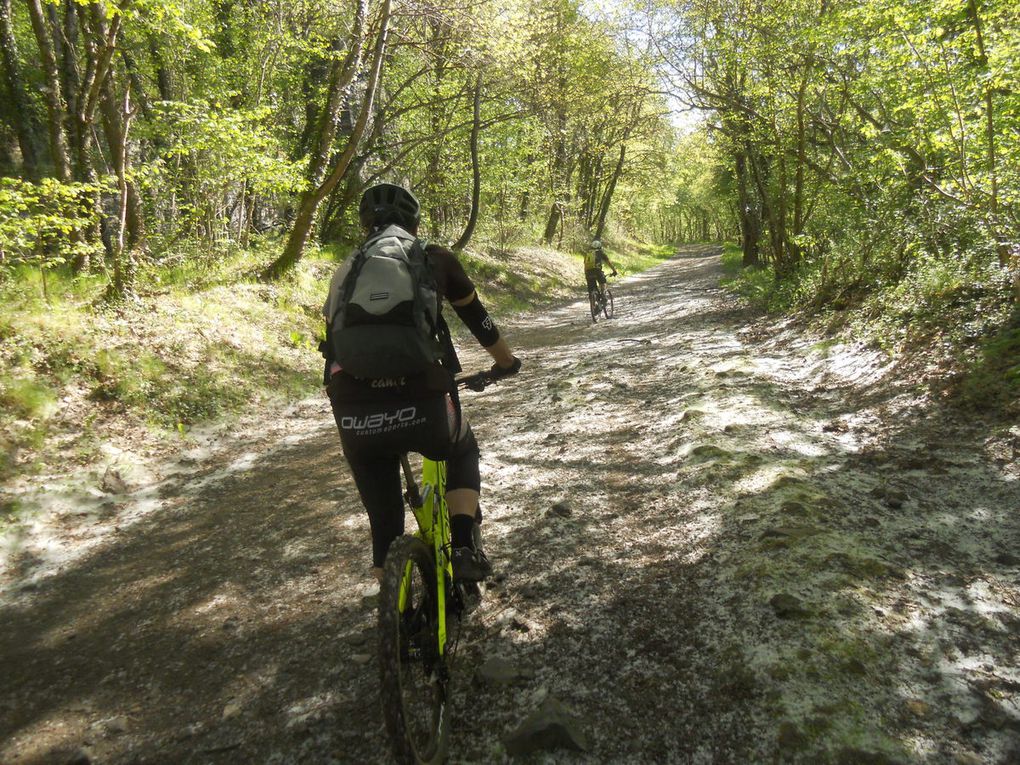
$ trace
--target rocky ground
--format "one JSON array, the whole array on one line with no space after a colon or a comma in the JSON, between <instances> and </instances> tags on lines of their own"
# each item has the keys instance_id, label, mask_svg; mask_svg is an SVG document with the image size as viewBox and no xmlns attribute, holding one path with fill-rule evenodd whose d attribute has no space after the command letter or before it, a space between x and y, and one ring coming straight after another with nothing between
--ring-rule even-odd
<instances>
[{"instance_id":1,"label":"rocky ground","mask_svg":"<svg viewBox=\"0 0 1020 765\"><path fill-rule=\"evenodd\" d=\"M667 264L617 284L616 319L591 325L580 302L504 323L526 366L520 377L465 402L483 448L485 537L499 573L463 631L457 654L451 762L503 762L513 733L536 709L567 716L583 752L560 749L518 755L522 762L650 762L1012 763L1020 759L1020 426L985 425L938 406L882 355L809 337L805 331L746 314L719 287L719 258L712 249L688 249ZM132 464L129 454L112 455L113 470L83 483L55 478L21 494L20 502L42 508L35 520L7 533L0 586L0 763L373 763L390 759L378 701L367 521L344 468L326 401L313 398L229 432L193 436L193 447L171 463ZM469 351L464 367L482 366L483 356Z\"/></svg>"}]
</instances>

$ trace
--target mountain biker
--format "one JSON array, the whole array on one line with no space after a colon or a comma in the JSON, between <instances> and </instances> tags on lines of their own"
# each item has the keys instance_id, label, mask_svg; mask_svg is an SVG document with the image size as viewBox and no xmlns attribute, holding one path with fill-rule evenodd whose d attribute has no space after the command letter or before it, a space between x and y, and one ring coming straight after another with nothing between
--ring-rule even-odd
<instances>
[{"instance_id":1,"label":"mountain biker","mask_svg":"<svg viewBox=\"0 0 1020 765\"><path fill-rule=\"evenodd\" d=\"M591 243L589 249L584 258L585 279L588 293L596 289L597 284L600 290L606 283L606 277L602 267L604 263L612 269L611 276L617 276L617 269L605 253L600 239L594 239Z\"/></svg>"},{"instance_id":2,"label":"mountain biker","mask_svg":"<svg viewBox=\"0 0 1020 765\"><path fill-rule=\"evenodd\" d=\"M453 376L461 369L447 327L439 311L435 334L443 349L441 361L428 367L424 373L403 377L356 377L342 370L328 336L319 347L326 359L325 384L341 439L341 444L371 524L373 575L381 580L383 563L391 542L404 532L404 508L399 457L410 450L447 463L447 500L451 517L453 578L463 581L478 581L491 574L491 565L483 551L473 541L480 490L479 447L470 426L462 416ZM394 234L406 236L424 245L425 264L431 273L440 301L443 297L494 361L490 374L497 377L518 373L521 364L478 298L475 288L453 252L436 245L415 239L420 221L420 205L412 193L398 185L380 184L366 189L359 204L359 218L369 240ZM338 311L342 285L351 268L352 255L335 272L323 311L328 327ZM397 411L414 413L411 420L369 430L358 425Z\"/></svg>"}]
</instances>

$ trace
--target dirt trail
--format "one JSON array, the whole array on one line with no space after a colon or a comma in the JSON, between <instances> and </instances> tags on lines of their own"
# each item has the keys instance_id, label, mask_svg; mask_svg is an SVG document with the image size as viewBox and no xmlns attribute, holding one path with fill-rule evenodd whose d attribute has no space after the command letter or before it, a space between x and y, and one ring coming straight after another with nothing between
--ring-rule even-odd
<instances>
[{"instance_id":1,"label":"dirt trail","mask_svg":"<svg viewBox=\"0 0 1020 765\"><path fill-rule=\"evenodd\" d=\"M508 327L527 364L521 378L466 401L483 449L487 546L499 572L459 649L451 760L485 763L506 759L501 739L549 694L573 709L590 739L589 752L532 755L531 762L829 762L1008 763L1020 759L1020 467L1020 429L989 431L937 411L904 381L898 388L878 355L805 339L798 331L752 321L718 288L719 260L712 249L689 249L668 264L617 284L617 319L591 326L580 302L527 318ZM365 518L343 466L326 402L315 398L150 472L148 488L116 498L55 497L51 520L26 534L0 581L0 763L62 763L83 752L95 763L387 762L388 750L379 712ZM505 657L523 675L513 686L492 686L473 678L473 669L490 657ZM77 556L53 552L73 542L86 551ZM481 366L482 354L467 352L465 368Z\"/></svg>"}]
</instances>

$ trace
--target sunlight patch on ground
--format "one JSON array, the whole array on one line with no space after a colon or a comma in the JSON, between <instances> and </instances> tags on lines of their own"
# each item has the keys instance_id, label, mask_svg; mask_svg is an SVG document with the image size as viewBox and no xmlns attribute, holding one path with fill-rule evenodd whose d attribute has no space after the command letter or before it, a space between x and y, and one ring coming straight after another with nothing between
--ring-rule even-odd
<instances>
[{"instance_id":1,"label":"sunlight patch on ground","mask_svg":"<svg viewBox=\"0 0 1020 765\"><path fill-rule=\"evenodd\" d=\"M0 577L8 581L18 580L17 587L9 587L5 581L0 591L0 605L10 602L45 579L89 557L156 512L183 511L187 506L179 501L167 501L163 497L178 490L193 497L232 476L252 469L257 462L323 432L331 423L311 423L312 428L294 434L287 429L296 421L305 429L308 423L290 418L286 413L272 426L255 432L235 427L228 433L222 428L209 428L188 437L197 445L171 460L151 463L126 450L108 446L108 462L90 471L11 488L24 510L23 532L5 535L0 550ZM216 455L229 455L240 444L263 443L263 451L247 450L224 467L210 470L206 462ZM125 485L126 491L102 491L105 470L115 470ZM324 406L324 401L314 399L288 407L291 413ZM18 568L27 564L31 574L18 577Z\"/></svg>"}]
</instances>

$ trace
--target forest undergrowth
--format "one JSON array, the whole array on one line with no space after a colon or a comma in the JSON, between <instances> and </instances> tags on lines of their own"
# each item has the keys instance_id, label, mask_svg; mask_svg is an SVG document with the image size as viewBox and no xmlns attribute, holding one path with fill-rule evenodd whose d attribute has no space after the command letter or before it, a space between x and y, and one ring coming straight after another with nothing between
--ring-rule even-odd
<instances>
[{"instance_id":1,"label":"forest undergrowth","mask_svg":"<svg viewBox=\"0 0 1020 765\"><path fill-rule=\"evenodd\" d=\"M1004 420L1015 420L1020 413L1020 310L1011 299L1011 285L1007 273L989 264L982 267L962 261L922 259L913 262L894 280L860 274L825 274L820 266L804 267L780 280L772 267L742 269L740 247L729 243L722 254L727 286L754 306L773 314L786 314L834 338L859 342L884 353L929 392L968 410Z\"/></svg>"}]
</instances>

